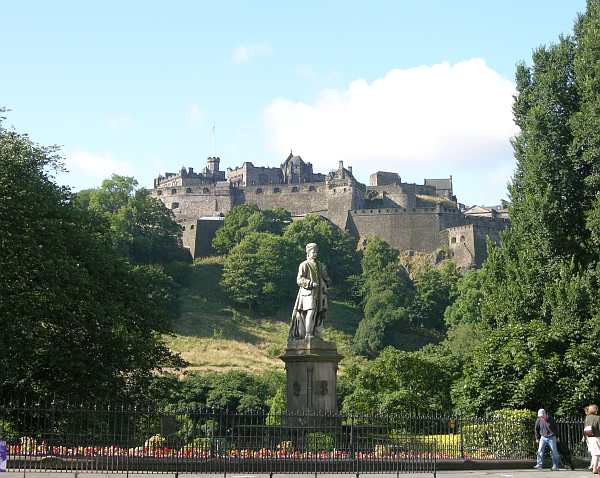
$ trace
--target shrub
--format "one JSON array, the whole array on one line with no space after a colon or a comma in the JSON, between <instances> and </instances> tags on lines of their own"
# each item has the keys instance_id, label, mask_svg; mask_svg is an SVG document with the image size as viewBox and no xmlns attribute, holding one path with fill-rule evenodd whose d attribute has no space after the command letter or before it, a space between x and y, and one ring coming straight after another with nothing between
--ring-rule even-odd
<instances>
[{"instance_id":1,"label":"shrub","mask_svg":"<svg viewBox=\"0 0 600 478\"><path fill-rule=\"evenodd\" d=\"M9 443L15 442L18 438L18 436L12 423L8 421L4 420L0 420L0 437L4 438Z\"/></svg>"},{"instance_id":2,"label":"shrub","mask_svg":"<svg viewBox=\"0 0 600 478\"><path fill-rule=\"evenodd\" d=\"M335 439L333 434L321 432L314 432L307 435L307 451L311 452L326 451L333 451L335 444Z\"/></svg>"},{"instance_id":3,"label":"shrub","mask_svg":"<svg viewBox=\"0 0 600 478\"><path fill-rule=\"evenodd\" d=\"M509 409L502 409L493 413L494 421L490 428L491 451L499 457L531 457L535 452L535 446L533 438L533 428L535 420L535 413L529 410Z\"/></svg>"}]
</instances>

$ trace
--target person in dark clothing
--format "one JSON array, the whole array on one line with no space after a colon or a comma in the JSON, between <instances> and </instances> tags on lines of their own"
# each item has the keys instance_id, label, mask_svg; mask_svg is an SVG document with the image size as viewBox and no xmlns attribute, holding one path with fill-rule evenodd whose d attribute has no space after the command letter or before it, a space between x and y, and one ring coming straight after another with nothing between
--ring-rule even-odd
<instances>
[{"instance_id":1,"label":"person in dark clothing","mask_svg":"<svg viewBox=\"0 0 600 478\"><path fill-rule=\"evenodd\" d=\"M547 415L544 409L540 409L538 412L538 416L534 428L536 440L539 444L537 455L537 462L534 469L543 469L543 457L546 447L549 446L551 450L552 458L552 470L555 471L559 469L559 456L557 444L557 439L556 424L553 418Z\"/></svg>"}]
</instances>

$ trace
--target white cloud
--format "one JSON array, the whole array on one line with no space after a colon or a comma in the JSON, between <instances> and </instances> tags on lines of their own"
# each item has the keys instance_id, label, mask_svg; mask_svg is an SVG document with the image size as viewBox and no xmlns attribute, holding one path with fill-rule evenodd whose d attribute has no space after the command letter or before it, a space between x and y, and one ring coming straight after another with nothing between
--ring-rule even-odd
<instances>
[{"instance_id":1,"label":"white cloud","mask_svg":"<svg viewBox=\"0 0 600 478\"><path fill-rule=\"evenodd\" d=\"M132 175L133 169L129 163L117 160L109 153L95 153L87 151L78 150L67 154L65 164L68 171L79 176L83 176L95 179L98 184L104 179L108 178L113 174Z\"/></svg>"},{"instance_id":2,"label":"white cloud","mask_svg":"<svg viewBox=\"0 0 600 478\"><path fill-rule=\"evenodd\" d=\"M262 42L264 43L253 43L245 44L241 45L234 49L232 56L232 61L236 64L240 64L248 62L255 57L260 56L265 56L271 54L273 50L270 44Z\"/></svg>"},{"instance_id":3,"label":"white cloud","mask_svg":"<svg viewBox=\"0 0 600 478\"><path fill-rule=\"evenodd\" d=\"M403 178L421 180L426 174L444 176L461 172L496 167L499 161L512 164L512 151L508 139L518 131L512 120L512 98L515 93L515 85L486 65L482 59L471 59L454 64L444 63L428 66L391 70L385 76L370 83L361 79L354 81L344 90L325 90L310 104L284 99L277 99L267 106L264 117L269 148L282 156L292 149L316 166L317 170L333 169L340 159L354 167L355 174L364 179L375 170L398 171ZM495 181L504 185L508 177ZM504 195L503 190L493 194Z\"/></svg>"},{"instance_id":4,"label":"white cloud","mask_svg":"<svg viewBox=\"0 0 600 478\"><path fill-rule=\"evenodd\" d=\"M187 116L189 125L195 125L201 122L204 118L204 113L202 109L196 104L192 104L188 107Z\"/></svg>"}]
</instances>

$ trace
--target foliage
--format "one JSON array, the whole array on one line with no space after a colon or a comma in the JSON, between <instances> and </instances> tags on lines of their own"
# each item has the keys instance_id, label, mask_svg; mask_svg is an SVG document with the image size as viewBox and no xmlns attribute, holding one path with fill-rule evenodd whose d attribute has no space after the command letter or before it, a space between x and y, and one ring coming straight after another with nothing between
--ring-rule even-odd
<instances>
[{"instance_id":1,"label":"foliage","mask_svg":"<svg viewBox=\"0 0 600 478\"><path fill-rule=\"evenodd\" d=\"M279 387L276 392L267 402L269 408L269 412L266 419L266 425L282 425L282 417L286 410L286 399L285 394L286 392L285 387Z\"/></svg>"},{"instance_id":2,"label":"foliage","mask_svg":"<svg viewBox=\"0 0 600 478\"><path fill-rule=\"evenodd\" d=\"M504 409L493 412L494 421L490 438L491 445L491 449L496 456L508 458L518 456L532 456L535 452L535 444L532 438L532 431L535 421L535 413L531 410L509 409Z\"/></svg>"},{"instance_id":3,"label":"foliage","mask_svg":"<svg viewBox=\"0 0 600 478\"><path fill-rule=\"evenodd\" d=\"M444 321L447 327L458 326L464 324L476 324L480 322L481 318L480 306L483 298L482 286L483 278L483 274L481 270L469 270L456 282L456 286L452 292L452 302L449 304L444 313Z\"/></svg>"},{"instance_id":4,"label":"foliage","mask_svg":"<svg viewBox=\"0 0 600 478\"><path fill-rule=\"evenodd\" d=\"M75 206L69 189L58 187L48 175L59 162L56 149L38 146L26 136L0 128L0 229L4 232L0 238L0 287L3 297L0 303L0 327L5 338L0 351L0 362L8 364L0 378L0 386L5 393L47 395L83 400L91 396L116 399L141 393L154 371L166 366L176 366L182 363L163 344L159 334L168 333L175 311L173 282L155 266L132 267L114 250L106 219L95 212Z\"/></svg>"},{"instance_id":5,"label":"foliage","mask_svg":"<svg viewBox=\"0 0 600 478\"><path fill-rule=\"evenodd\" d=\"M318 432L312 432L307 434L307 442L306 449L308 452L333 451L335 447L335 437L332 433Z\"/></svg>"},{"instance_id":6,"label":"foliage","mask_svg":"<svg viewBox=\"0 0 600 478\"><path fill-rule=\"evenodd\" d=\"M369 357L374 357L387 346L398 344L401 340L401 334L408 328L410 321L408 312L405 308L396 306L397 301L396 296L391 290L385 290L382 292L373 294L369 296L365 305L365 317L360 322L355 334L353 342L353 349L355 353L365 355Z\"/></svg>"},{"instance_id":7,"label":"foliage","mask_svg":"<svg viewBox=\"0 0 600 478\"><path fill-rule=\"evenodd\" d=\"M446 308L452 303L454 287L460 276L457 271L454 263L450 261L446 261L438 267L428 269L418 274L415 278L415 285L416 293L411 305L410 310L411 321L414 326L423 328L444 330L444 323L443 319Z\"/></svg>"},{"instance_id":8,"label":"foliage","mask_svg":"<svg viewBox=\"0 0 600 478\"><path fill-rule=\"evenodd\" d=\"M283 376L279 374L271 374L255 375L240 371L230 371L222 373L212 373L204 374L192 373L187 375L182 382L181 391L178 395L179 406L192 407L209 407L241 412L245 412L259 409L269 406L280 407L276 393L282 388Z\"/></svg>"},{"instance_id":9,"label":"foliage","mask_svg":"<svg viewBox=\"0 0 600 478\"><path fill-rule=\"evenodd\" d=\"M405 267L399 264L399 254L384 241L375 237L369 239L363 253L362 266L363 272L358 282L362 298L364 317L356 332L353 345L355 353L373 357L389 345L408 350L420 347L429 342L438 340L444 327L442 318L445 310L453 299L453 291L459 276L453 263L447 262L436 268L430 267L418 272L413 283Z\"/></svg>"},{"instance_id":10,"label":"foliage","mask_svg":"<svg viewBox=\"0 0 600 478\"><path fill-rule=\"evenodd\" d=\"M226 214L222 227L216 233L212 245L220 254L227 254L248 235L255 232L266 232L281 236L284 228L291 222L291 214L284 209L278 208L262 211L255 205L245 204L234 207L231 211Z\"/></svg>"},{"instance_id":11,"label":"foliage","mask_svg":"<svg viewBox=\"0 0 600 478\"><path fill-rule=\"evenodd\" d=\"M295 281L295 269L297 264L294 258L293 249L287 239L270 233L251 233L242 239L240 243L232 249L225 260L221 284L229 296L236 302L248 305L249 308L266 312L278 309L282 303L289 303L293 292L296 288Z\"/></svg>"},{"instance_id":12,"label":"foliage","mask_svg":"<svg viewBox=\"0 0 600 478\"><path fill-rule=\"evenodd\" d=\"M357 373L353 383L353 391L344 399L342 410L346 413L381 413L385 414L400 413L445 411L450 409L450 377L446 370L426 355L418 352L404 352L388 347L374 360L370 362L361 370Z\"/></svg>"},{"instance_id":13,"label":"foliage","mask_svg":"<svg viewBox=\"0 0 600 478\"><path fill-rule=\"evenodd\" d=\"M181 227L175 222L173 212L166 208L161 201L151 196L147 189L136 189L138 183L134 178L116 175L112 175L111 179L104 180L98 189L87 190L77 193L74 198L75 203L84 208L88 208L102 215L109 223L113 242L116 248L133 263L138 264L168 263L175 260L182 260L188 257L181 244Z\"/></svg>"},{"instance_id":14,"label":"foliage","mask_svg":"<svg viewBox=\"0 0 600 478\"><path fill-rule=\"evenodd\" d=\"M332 295L335 291L339 297L348 293L347 280L359 270L359 258L356 252L354 238L349 234L341 230L320 216L309 214L301 220L292 222L285 230L283 235L293 246L295 250L294 261L296 265L306 258L305 246L309 243L316 243L319 248L319 260L325 264L332 282Z\"/></svg>"},{"instance_id":15,"label":"foliage","mask_svg":"<svg viewBox=\"0 0 600 478\"><path fill-rule=\"evenodd\" d=\"M535 408L543 404L561 414L576 413L582 405L600 392L595 381L588 379L598 375L598 354L592 344L599 329L598 315L599 261L597 242L600 183L600 49L600 0L589 0L586 12L577 19L573 36L560 37L557 43L534 51L532 66L519 65L517 69L517 94L514 105L515 122L521 130L513 142L517 166L510 191L512 201L510 206L511 228L504 234L500 245L491 249L480 276L478 309L448 312L447 318L455 322L474 313L480 316L479 322L491 329L466 366L463 380L454 387L454 396L461 409L479 412L501 408Z\"/></svg>"}]
</instances>

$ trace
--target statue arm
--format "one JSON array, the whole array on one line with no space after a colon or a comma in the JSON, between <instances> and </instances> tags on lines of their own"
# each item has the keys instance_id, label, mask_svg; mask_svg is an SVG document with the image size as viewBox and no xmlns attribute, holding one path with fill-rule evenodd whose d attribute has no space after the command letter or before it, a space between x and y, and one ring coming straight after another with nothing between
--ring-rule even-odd
<instances>
[{"instance_id":1,"label":"statue arm","mask_svg":"<svg viewBox=\"0 0 600 478\"><path fill-rule=\"evenodd\" d=\"M308 276L307 272L303 266L303 264L300 264L298 271L297 280L297 285L300 287L307 289L311 289L312 284L310 280L307 276Z\"/></svg>"}]
</instances>

